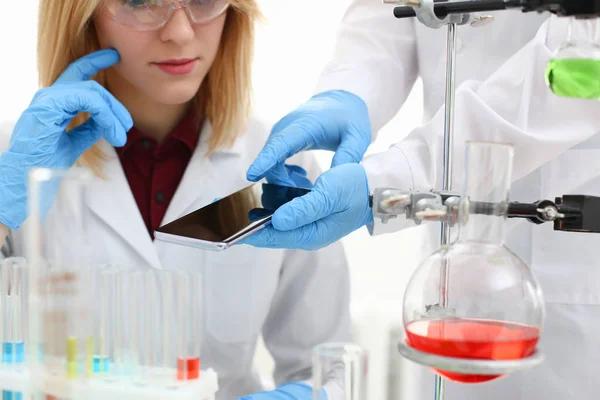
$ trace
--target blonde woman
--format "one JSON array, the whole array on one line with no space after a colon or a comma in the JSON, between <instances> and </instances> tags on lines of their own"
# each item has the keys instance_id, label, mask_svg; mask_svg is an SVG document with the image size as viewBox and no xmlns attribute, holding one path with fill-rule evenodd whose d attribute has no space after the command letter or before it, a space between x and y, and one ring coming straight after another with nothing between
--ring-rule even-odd
<instances>
[{"instance_id":1,"label":"blonde woman","mask_svg":"<svg viewBox=\"0 0 600 400\"><path fill-rule=\"evenodd\" d=\"M35 166L69 168L77 162L95 173L87 208L90 212L89 234L91 242L102 248L91 262L203 270L209 289L204 297L208 308L202 345L203 367L213 367L221 377L218 399L234 399L244 395L249 399L312 399L311 388L304 382L310 380L310 349L321 342L349 340L350 333L348 272L342 248L337 244L316 252L258 249L241 245L224 252L210 252L153 241L152 232L161 225L248 185L244 174L263 144L269 130L250 117L250 89L254 24L260 13L254 0L197 0L175 1L153 0L40 0L38 55L41 89L13 127L4 130L11 142L0 157L0 226L4 256L23 254L22 224L26 218L26 171ZM257 340L261 333L275 361L274 381L281 386L273 392L264 392L252 363ZM313 178L318 172L310 159L297 159ZM295 179L297 169L289 169L289 179Z\"/></svg>"}]
</instances>

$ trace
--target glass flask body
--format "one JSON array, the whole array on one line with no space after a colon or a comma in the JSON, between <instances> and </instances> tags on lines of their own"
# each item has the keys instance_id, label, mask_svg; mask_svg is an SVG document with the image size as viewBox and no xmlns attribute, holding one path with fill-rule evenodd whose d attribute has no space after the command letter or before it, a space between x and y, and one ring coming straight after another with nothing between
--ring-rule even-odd
<instances>
[{"instance_id":1,"label":"glass flask body","mask_svg":"<svg viewBox=\"0 0 600 400\"><path fill-rule=\"evenodd\" d=\"M568 29L567 40L555 53L549 63L546 72L546 82L555 95L564 97L600 100L600 24L597 18L583 19L570 18Z\"/></svg>"},{"instance_id":2,"label":"glass flask body","mask_svg":"<svg viewBox=\"0 0 600 400\"><path fill-rule=\"evenodd\" d=\"M421 352L456 359L491 360L518 360L534 355L543 323L543 301L540 289L529 267L504 246L505 223L513 153L511 145L472 142L467 145L466 181L458 212L459 228L458 239L449 246L445 246L424 260L411 279L405 293L403 314L407 345ZM435 371L446 378L463 383L478 383L496 379L503 374L481 373L458 373L433 367Z\"/></svg>"}]
</instances>

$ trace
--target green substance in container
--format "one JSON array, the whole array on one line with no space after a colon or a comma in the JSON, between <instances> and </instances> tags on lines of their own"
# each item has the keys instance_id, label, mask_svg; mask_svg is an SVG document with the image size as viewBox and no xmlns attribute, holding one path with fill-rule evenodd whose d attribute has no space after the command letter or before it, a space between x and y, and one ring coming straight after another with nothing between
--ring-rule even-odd
<instances>
[{"instance_id":1,"label":"green substance in container","mask_svg":"<svg viewBox=\"0 0 600 400\"><path fill-rule=\"evenodd\" d=\"M600 60L596 59L552 59L546 70L546 82L555 95L563 97L600 100Z\"/></svg>"}]
</instances>

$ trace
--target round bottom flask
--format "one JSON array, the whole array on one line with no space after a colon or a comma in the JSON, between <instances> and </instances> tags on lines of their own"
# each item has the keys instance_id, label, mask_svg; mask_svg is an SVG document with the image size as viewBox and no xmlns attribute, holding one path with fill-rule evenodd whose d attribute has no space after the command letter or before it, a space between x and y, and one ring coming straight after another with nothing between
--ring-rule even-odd
<instances>
[{"instance_id":1,"label":"round bottom flask","mask_svg":"<svg viewBox=\"0 0 600 400\"><path fill-rule=\"evenodd\" d=\"M452 245L443 247L423 261L409 282L404 298L403 313L406 341L399 346L400 352L407 358L430 367L445 378L462 383L478 383L490 381L512 372L530 368L540 363L542 358L536 347L541 334L544 313L542 293L529 267L504 246L504 231L513 154L512 146L503 144L472 142L467 144L467 178L459 209L459 237Z\"/></svg>"}]
</instances>

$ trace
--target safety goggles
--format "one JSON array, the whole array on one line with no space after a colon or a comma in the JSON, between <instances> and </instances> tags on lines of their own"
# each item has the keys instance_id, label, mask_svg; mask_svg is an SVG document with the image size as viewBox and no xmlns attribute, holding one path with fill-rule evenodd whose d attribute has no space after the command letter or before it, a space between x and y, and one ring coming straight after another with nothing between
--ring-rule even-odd
<instances>
[{"instance_id":1,"label":"safety goggles","mask_svg":"<svg viewBox=\"0 0 600 400\"><path fill-rule=\"evenodd\" d=\"M184 8L193 24L198 24L207 23L224 13L227 9L229 5L228 0L105 0L104 4L116 23L124 27L139 31L147 31L159 29L165 25L171 16L176 10Z\"/></svg>"}]
</instances>

